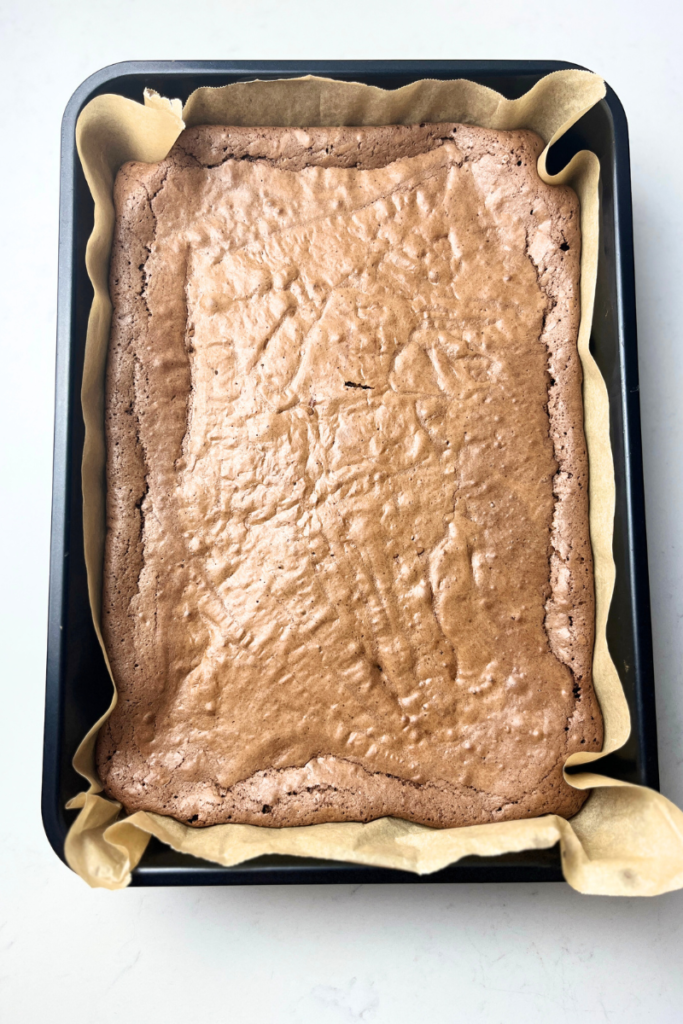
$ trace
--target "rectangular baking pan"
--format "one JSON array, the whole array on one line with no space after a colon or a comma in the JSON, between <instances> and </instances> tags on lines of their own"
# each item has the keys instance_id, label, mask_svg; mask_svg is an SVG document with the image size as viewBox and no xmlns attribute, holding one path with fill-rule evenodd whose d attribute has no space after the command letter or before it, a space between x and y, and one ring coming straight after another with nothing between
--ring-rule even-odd
<instances>
[{"instance_id":1,"label":"rectangular baking pan","mask_svg":"<svg viewBox=\"0 0 683 1024\"><path fill-rule=\"evenodd\" d=\"M111 702L111 684L91 620L83 550L80 470L84 436L80 397L85 338L92 291L85 267L85 247L93 225L93 204L75 149L75 125L82 107L96 95L114 92L141 102L145 87L184 101L196 87L312 74L394 89L422 78L445 79L468 78L515 99L552 71L578 67L564 62L464 61L192 62L125 62L96 72L77 89L65 110L62 133L54 461L42 809L45 831L55 852L64 860L64 840L74 814L65 810L65 802L85 786L70 763L81 738ZM581 119L550 152L549 170L556 173L579 149L593 149L601 162L600 253L591 348L607 383L616 478L616 515L614 541L616 584L608 625L608 641L630 705L633 729L627 746L597 763L595 771L658 789L658 773L640 423L628 128L621 102L608 86L606 98ZM133 885L524 881L560 881L562 877L558 847L488 858L470 857L423 879L406 872L325 861L275 856L262 857L229 870L175 852L153 839L133 876Z\"/></svg>"}]
</instances>

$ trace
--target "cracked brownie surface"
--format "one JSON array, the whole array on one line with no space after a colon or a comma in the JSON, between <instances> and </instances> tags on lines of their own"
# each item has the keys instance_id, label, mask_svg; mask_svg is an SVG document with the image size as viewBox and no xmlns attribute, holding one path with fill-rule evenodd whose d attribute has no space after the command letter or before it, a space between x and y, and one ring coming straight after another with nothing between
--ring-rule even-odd
<instances>
[{"instance_id":1,"label":"cracked brownie surface","mask_svg":"<svg viewBox=\"0 0 683 1024\"><path fill-rule=\"evenodd\" d=\"M109 279L113 310L106 388L107 513L102 626L120 699L98 738L97 761L105 791L130 810L146 808L197 825L231 821L276 826L394 816L441 827L558 813L570 817L587 797L563 781L562 764L572 751L601 749L602 723L591 680L594 604L578 334L580 237L578 200L570 188L546 186L535 171L542 143L533 133L441 125L301 129L201 127L186 130L161 164L124 164L115 184L116 223Z\"/></svg>"}]
</instances>

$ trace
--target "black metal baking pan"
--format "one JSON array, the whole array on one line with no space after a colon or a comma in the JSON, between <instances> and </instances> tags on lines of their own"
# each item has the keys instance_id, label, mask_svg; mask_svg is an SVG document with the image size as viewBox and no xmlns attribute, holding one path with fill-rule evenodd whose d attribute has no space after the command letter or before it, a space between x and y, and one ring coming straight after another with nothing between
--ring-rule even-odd
<instances>
[{"instance_id":1,"label":"black metal baking pan","mask_svg":"<svg viewBox=\"0 0 683 1024\"><path fill-rule=\"evenodd\" d=\"M467 78L490 87L510 98L521 96L547 73L578 66L562 62L463 61L193 62L127 62L98 71L77 89L64 112L62 137L54 460L42 810L45 833L58 856L64 859L64 840L74 813L65 811L65 802L84 787L71 762L78 743L110 702L111 685L90 616L83 551L80 470L84 435L80 397L86 327L93 292L85 268L85 248L93 223L93 205L75 149L75 124L82 107L96 95L113 92L141 101L145 87L184 101L195 88L260 78L295 77L309 73L394 89L422 78ZM629 702L634 728L625 748L599 762L595 769L613 777L658 788L658 773L640 423L628 128L624 110L610 87L605 98L585 116L554 146L549 159L550 172L558 171L579 149L590 149L598 155L602 168L599 270L591 346L608 386L617 489L614 546L617 576L608 626L608 641ZM562 877L558 848L487 858L471 857L423 879L405 872L309 859L269 856L229 869L181 855L153 840L133 875L133 885L200 885L364 882L559 881Z\"/></svg>"}]
</instances>

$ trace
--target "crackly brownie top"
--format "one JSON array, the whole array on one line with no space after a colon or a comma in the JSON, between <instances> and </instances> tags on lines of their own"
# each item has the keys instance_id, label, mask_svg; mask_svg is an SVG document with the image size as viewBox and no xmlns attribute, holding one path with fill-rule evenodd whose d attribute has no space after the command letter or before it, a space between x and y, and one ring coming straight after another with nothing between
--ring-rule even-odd
<instances>
[{"instance_id":1,"label":"crackly brownie top","mask_svg":"<svg viewBox=\"0 0 683 1024\"><path fill-rule=\"evenodd\" d=\"M108 526L103 619L120 701L99 742L99 764L105 786L129 807L146 807L203 824L224 819L289 824L391 813L438 825L575 810L583 800L562 781L561 766L569 751L599 746L600 721L591 685L593 602L578 334L579 206L571 189L546 186L535 172L541 141L530 132L496 132L451 124L369 129L189 129L159 165L127 164L116 179L117 225L112 262L113 321L107 393Z\"/></svg>"}]
</instances>

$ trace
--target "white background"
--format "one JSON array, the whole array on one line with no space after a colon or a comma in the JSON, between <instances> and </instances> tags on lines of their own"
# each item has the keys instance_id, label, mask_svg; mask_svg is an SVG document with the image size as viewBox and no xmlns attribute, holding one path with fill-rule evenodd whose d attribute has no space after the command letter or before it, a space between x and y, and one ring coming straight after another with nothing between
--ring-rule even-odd
<instances>
[{"instance_id":1,"label":"white background","mask_svg":"<svg viewBox=\"0 0 683 1024\"><path fill-rule=\"evenodd\" d=\"M683 892L649 900L581 897L562 885L300 887L91 891L58 861L44 838L39 813L51 472L60 117L71 94L83 79L102 66L126 59L333 58L528 58L573 60L605 75L624 103L631 129L643 422L662 789L683 806L683 691L681 673L683 598L682 490L683 380L681 277L683 242L681 107L683 80L681 5L673 0L461 0L319 0L222 0L89 0L0 0L2 98L0 325L1 333L0 488L2 675L0 898L0 1011L8 1024L44 1021L101 1024L129 1021L331 1024L335 1022L605 1022L666 1024L683 1020Z\"/></svg>"}]
</instances>

